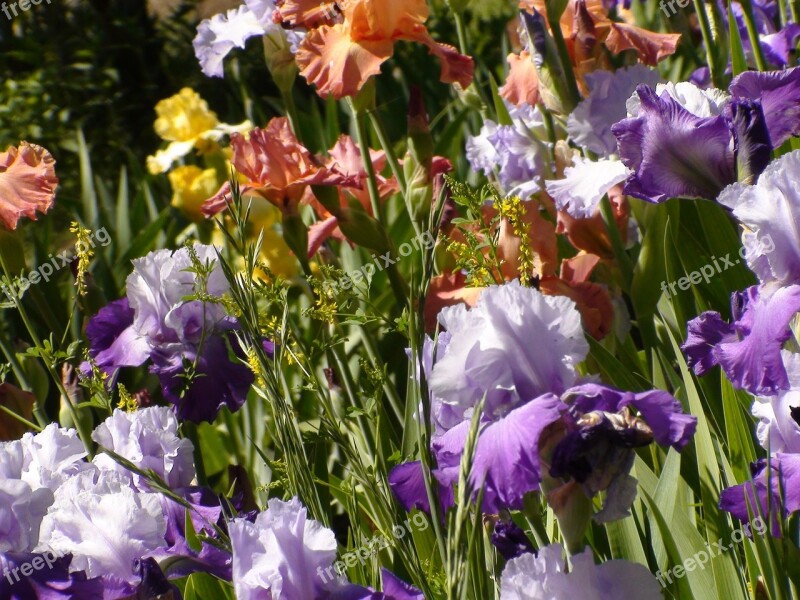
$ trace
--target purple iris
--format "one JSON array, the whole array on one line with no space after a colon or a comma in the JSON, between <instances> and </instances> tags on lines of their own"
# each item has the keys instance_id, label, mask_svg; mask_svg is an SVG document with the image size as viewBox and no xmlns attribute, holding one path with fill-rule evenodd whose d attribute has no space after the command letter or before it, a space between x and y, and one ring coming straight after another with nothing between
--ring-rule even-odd
<instances>
[{"instance_id":1,"label":"purple iris","mask_svg":"<svg viewBox=\"0 0 800 600\"><path fill-rule=\"evenodd\" d=\"M540 454L545 445L549 451L560 439L558 475L585 483L611 465L627 476L634 445L627 437L637 426L648 433L641 445L652 440L681 449L694 432L696 418L683 414L680 404L666 392L627 393L600 384L578 385L576 368L589 352L574 302L566 298L545 296L516 282L484 289L475 307L457 306L446 308L439 315L439 323L446 328L445 344L437 348L436 357L428 344L422 357L431 395L431 412L436 428L431 444L440 501L445 509L453 504L452 486L458 481L461 461L475 408L483 400L483 410L470 477L473 490L483 490L482 511L492 514L522 507L525 494L538 490L543 478L549 476ZM389 474L390 487L405 509L430 509L420 462L399 465ZM617 477L613 491L617 489L632 501L629 482ZM608 486L587 484L583 489L591 496ZM623 461L601 460L603 452L613 450ZM598 420L611 425L610 431L593 428ZM531 344L533 338L542 343Z\"/></svg>"},{"instance_id":2,"label":"purple iris","mask_svg":"<svg viewBox=\"0 0 800 600\"><path fill-rule=\"evenodd\" d=\"M638 116L622 120L611 128L617 140L620 158L626 167L634 171L625 186L625 194L656 203L675 197L715 199L726 186L742 178L753 179L758 176L769 160L772 148L762 109L758 101L731 99L722 114L711 116L697 116L665 91L659 96L652 88L643 85L636 88L640 104Z\"/></svg>"},{"instance_id":3,"label":"purple iris","mask_svg":"<svg viewBox=\"0 0 800 600\"><path fill-rule=\"evenodd\" d=\"M767 515L770 516L772 533L776 536L780 535L780 521L788 515L800 510L800 454L791 454L779 453L768 459L763 459L751 465L752 481L725 489L720 496L720 507L742 521L754 523L757 517L763 523L767 521Z\"/></svg>"},{"instance_id":4,"label":"purple iris","mask_svg":"<svg viewBox=\"0 0 800 600\"><path fill-rule=\"evenodd\" d=\"M697 375L704 375L712 366L720 365L734 386L756 394L773 394L789 388L789 378L782 359L781 348L791 336L790 321L800 309L800 286L794 285L776 289L774 285L753 286L742 292L732 293L732 323L726 323L718 313L709 311L688 322L687 340L682 347L689 365Z\"/></svg>"},{"instance_id":5,"label":"purple iris","mask_svg":"<svg viewBox=\"0 0 800 600\"><path fill-rule=\"evenodd\" d=\"M136 574L136 581L132 583L107 575L88 579L84 571L70 572L71 554L57 556L50 552L38 553L12 553L0 554L0 570L3 574L0 584L0 598L15 600L93 600L102 599L171 597L177 600L181 597L179 589L168 581L157 562L151 558L135 560L131 571ZM20 570L23 566L30 575L23 575Z\"/></svg>"},{"instance_id":6,"label":"purple iris","mask_svg":"<svg viewBox=\"0 0 800 600\"><path fill-rule=\"evenodd\" d=\"M800 135L800 66L788 70L765 72L748 71L739 75L732 81L729 90L734 98L756 100L760 102L763 109L772 146L777 147L793 136Z\"/></svg>"},{"instance_id":7,"label":"purple iris","mask_svg":"<svg viewBox=\"0 0 800 600\"><path fill-rule=\"evenodd\" d=\"M503 192L509 196L516 195L526 199L541 189L541 179L545 169L545 148L540 139L546 139L543 116L538 108L526 105L522 107L515 107L508 105L509 113L512 118L512 125L499 125L491 121L486 122L477 136L470 137L467 141L466 148L467 157L474 170L483 171L488 177L496 170L498 181Z\"/></svg>"},{"instance_id":8,"label":"purple iris","mask_svg":"<svg viewBox=\"0 0 800 600\"><path fill-rule=\"evenodd\" d=\"M483 512L496 514L504 509L520 509L526 494L537 490L544 476L568 478L578 481L589 496L609 489L608 510L598 517L621 518L632 500L628 472L632 465L633 449L654 441L680 450L688 443L696 428L696 418L683 413L680 403L668 393L657 390L636 394L597 384L585 384L566 391L560 398L552 394L545 394L522 405L496 421L486 421L479 435L470 480L475 489L483 488ZM440 485L450 492L441 502L445 508L452 505L451 487L458 479L460 462L470 425L469 420L434 438L431 447L439 468L433 473ZM406 509L428 509L428 503L419 463L408 463L394 468L389 479L392 490ZM543 443L553 444L553 435L557 436L549 471L543 471L541 452Z\"/></svg>"},{"instance_id":9,"label":"purple iris","mask_svg":"<svg viewBox=\"0 0 800 600\"><path fill-rule=\"evenodd\" d=\"M253 380L252 372L241 362L242 352L233 334L238 325L234 318L227 317L221 304L185 299L197 292L197 275L191 271L192 261L188 250L183 248L177 251L159 250L134 261L134 271L127 279L127 297L109 304L90 320L87 330L91 355L100 368L111 374L121 367L139 366L150 360L150 371L158 375L165 398L175 405L179 417L197 422L213 420L223 405L235 412L243 405ZM229 288L220 265L216 263L210 273L205 290L210 296L221 297ZM197 245L194 251L201 262L208 264L218 259L214 247Z\"/></svg>"},{"instance_id":10,"label":"purple iris","mask_svg":"<svg viewBox=\"0 0 800 600\"><path fill-rule=\"evenodd\" d=\"M794 23L789 23L783 28L778 27L778 6L774 2L759 0L752 0L751 4L756 28L760 45L768 62L776 67L784 67L788 65L796 51L795 42L800 33L800 27ZM739 2L730 2L736 24L739 30L745 53L748 58L752 58L753 51L744 18L744 12ZM723 19L727 21L727 3L720 2L721 11Z\"/></svg>"}]
</instances>

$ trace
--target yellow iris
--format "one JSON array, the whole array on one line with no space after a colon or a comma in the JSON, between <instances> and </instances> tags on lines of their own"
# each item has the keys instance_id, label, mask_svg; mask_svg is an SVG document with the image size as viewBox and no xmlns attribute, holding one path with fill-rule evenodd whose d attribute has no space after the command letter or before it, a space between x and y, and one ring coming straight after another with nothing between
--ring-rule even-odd
<instances>
[{"instance_id":1,"label":"yellow iris","mask_svg":"<svg viewBox=\"0 0 800 600\"><path fill-rule=\"evenodd\" d=\"M170 145L147 158L147 168L153 174L165 173L170 170L173 164L187 155L194 149L205 152L218 148L217 144L224 136L236 132L244 133L253 128L249 120L235 126L221 123L205 101L192 88L183 88L178 94L160 101L155 108L157 116L154 126L156 133Z\"/></svg>"},{"instance_id":2,"label":"yellow iris","mask_svg":"<svg viewBox=\"0 0 800 600\"><path fill-rule=\"evenodd\" d=\"M201 221L205 218L200 209L204 202L216 193L221 184L214 169L202 169L193 165L175 167L168 175L173 192L172 205L180 210L191 220L197 222Z\"/></svg>"},{"instance_id":3,"label":"yellow iris","mask_svg":"<svg viewBox=\"0 0 800 600\"><path fill-rule=\"evenodd\" d=\"M166 141L193 141L198 139L206 132L215 128L220 124L216 114L210 110L207 103L192 88L183 88L178 94L158 102L155 108L157 116L154 126L156 133Z\"/></svg>"}]
</instances>

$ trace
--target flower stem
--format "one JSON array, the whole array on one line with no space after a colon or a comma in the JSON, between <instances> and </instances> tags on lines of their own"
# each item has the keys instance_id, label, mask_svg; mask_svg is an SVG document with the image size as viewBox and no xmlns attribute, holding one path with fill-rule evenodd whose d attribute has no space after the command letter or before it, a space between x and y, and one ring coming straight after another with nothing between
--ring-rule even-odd
<instances>
[{"instance_id":1,"label":"flower stem","mask_svg":"<svg viewBox=\"0 0 800 600\"><path fill-rule=\"evenodd\" d=\"M702 0L693 0L695 10L700 24L706 55L711 80L716 88L723 88L724 86L719 78L721 76L717 71L715 58L713 52L714 46L714 42L710 23Z\"/></svg>"},{"instance_id":2,"label":"flower stem","mask_svg":"<svg viewBox=\"0 0 800 600\"><path fill-rule=\"evenodd\" d=\"M749 39L758 70L763 71L767 70L767 65L756 26L751 1L749 0L743 0L741 3L743 10L745 24L748 34Z\"/></svg>"}]
</instances>

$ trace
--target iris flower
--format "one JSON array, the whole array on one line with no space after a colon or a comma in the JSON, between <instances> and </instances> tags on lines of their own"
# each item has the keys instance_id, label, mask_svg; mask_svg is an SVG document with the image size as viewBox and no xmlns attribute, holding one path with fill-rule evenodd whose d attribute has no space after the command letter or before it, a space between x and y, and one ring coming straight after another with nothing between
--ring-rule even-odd
<instances>
[{"instance_id":1,"label":"iris flower","mask_svg":"<svg viewBox=\"0 0 800 600\"><path fill-rule=\"evenodd\" d=\"M25 217L36 220L37 212L45 213L53 206L58 179L55 173L55 161L50 153L43 147L23 141L18 147L10 147L4 152L0 153L0 223L10 230L15 230L20 218Z\"/></svg>"},{"instance_id":2,"label":"iris flower","mask_svg":"<svg viewBox=\"0 0 800 600\"><path fill-rule=\"evenodd\" d=\"M469 87L473 77L474 65L472 58L463 55L451 46L435 42L424 25L430 13L426 0L349 0L338 5L327 15L341 13L341 23L326 19L322 24L310 30L299 46L296 57L302 75L315 86L322 97L331 96L337 99L356 95L371 77L379 73L382 64L392 56L396 41L409 41L424 44L441 62L441 80L446 83L457 83L463 88ZM281 8L281 14L298 14L305 24L309 24L309 15L298 6L305 3L287 1ZM289 7L298 7L296 11L290 12Z\"/></svg>"}]
</instances>

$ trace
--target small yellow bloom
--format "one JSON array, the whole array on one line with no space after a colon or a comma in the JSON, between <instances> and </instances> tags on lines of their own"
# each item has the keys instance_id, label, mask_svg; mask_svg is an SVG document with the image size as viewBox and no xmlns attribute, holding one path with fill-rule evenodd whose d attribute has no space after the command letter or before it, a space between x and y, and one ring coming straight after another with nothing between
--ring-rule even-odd
<instances>
[{"instance_id":1,"label":"small yellow bloom","mask_svg":"<svg viewBox=\"0 0 800 600\"><path fill-rule=\"evenodd\" d=\"M168 175L173 192L171 204L180 210L192 221L199 222L203 220L204 216L200 210L203 203L217 192L221 184L214 169L202 169L193 165L175 167Z\"/></svg>"}]
</instances>

